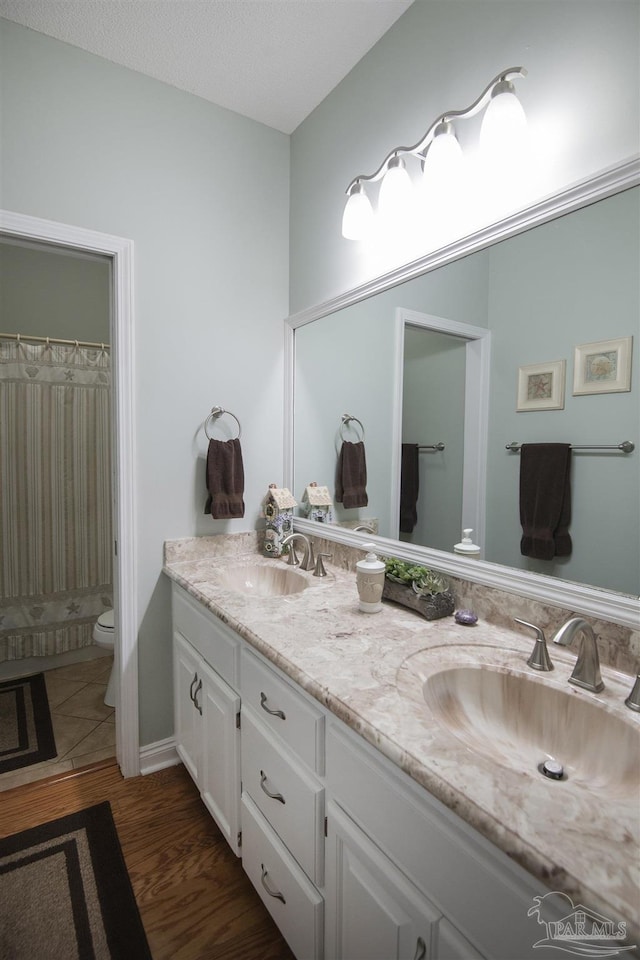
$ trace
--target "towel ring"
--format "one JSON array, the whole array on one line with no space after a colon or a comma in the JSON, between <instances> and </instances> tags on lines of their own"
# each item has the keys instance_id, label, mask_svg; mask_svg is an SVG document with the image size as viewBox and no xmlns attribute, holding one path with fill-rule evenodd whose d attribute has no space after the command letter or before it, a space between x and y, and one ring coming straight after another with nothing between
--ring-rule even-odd
<instances>
[{"instance_id":1,"label":"towel ring","mask_svg":"<svg viewBox=\"0 0 640 960\"><path fill-rule=\"evenodd\" d=\"M342 422L340 428L340 436L343 441L345 440L343 431L344 427L349 425L352 421L359 425L362 432L362 436L361 440L364 441L365 437L365 431L363 425L359 419L348 414L342 414Z\"/></svg>"},{"instance_id":2,"label":"towel ring","mask_svg":"<svg viewBox=\"0 0 640 960\"><path fill-rule=\"evenodd\" d=\"M235 415L221 407L216 406L212 408L211 412L204 422L203 426L205 434L209 440L214 439L209 432L208 427L210 421L214 421L223 414L227 414L235 420L238 428L238 435L236 439L240 439L241 435L241 427L240 422Z\"/></svg>"}]
</instances>

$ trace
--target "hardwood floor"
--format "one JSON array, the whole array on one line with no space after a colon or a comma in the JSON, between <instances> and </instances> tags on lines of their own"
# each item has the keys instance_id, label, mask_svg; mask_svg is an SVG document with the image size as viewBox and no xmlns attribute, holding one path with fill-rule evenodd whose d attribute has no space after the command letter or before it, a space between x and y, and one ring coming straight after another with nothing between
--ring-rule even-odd
<instances>
[{"instance_id":1,"label":"hardwood floor","mask_svg":"<svg viewBox=\"0 0 640 960\"><path fill-rule=\"evenodd\" d=\"M3 837L109 799L136 898L154 960L295 960L243 870L241 861L235 857L199 798L196 788L181 764L143 777L123 779L115 761L105 761L90 768L9 790L0 795L0 833Z\"/></svg>"}]
</instances>

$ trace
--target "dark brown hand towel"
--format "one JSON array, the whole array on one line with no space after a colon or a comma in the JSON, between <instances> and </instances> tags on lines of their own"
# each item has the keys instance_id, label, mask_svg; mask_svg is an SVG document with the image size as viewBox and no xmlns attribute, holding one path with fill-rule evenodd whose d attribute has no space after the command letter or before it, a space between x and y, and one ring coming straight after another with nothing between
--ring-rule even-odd
<instances>
[{"instance_id":1,"label":"dark brown hand towel","mask_svg":"<svg viewBox=\"0 0 640 960\"><path fill-rule=\"evenodd\" d=\"M571 518L571 494L570 483L571 449L570 444L551 443L547 444L523 444L521 448L520 481L520 519L523 531L520 548L522 555L538 559L550 560L555 556L562 557L571 555L572 544L568 529Z\"/></svg>"},{"instance_id":2,"label":"dark brown hand towel","mask_svg":"<svg viewBox=\"0 0 640 960\"><path fill-rule=\"evenodd\" d=\"M215 519L243 518L244 514L244 470L240 442L238 438L226 441L211 439L209 443L206 467L206 483L209 494L204 511Z\"/></svg>"},{"instance_id":3,"label":"dark brown hand towel","mask_svg":"<svg viewBox=\"0 0 640 960\"><path fill-rule=\"evenodd\" d=\"M361 441L353 443L348 441L343 441L340 451L337 465L335 498L337 502L343 503L345 508L353 508L368 506L368 497L366 491L367 473L364 443Z\"/></svg>"},{"instance_id":4,"label":"dark brown hand towel","mask_svg":"<svg viewBox=\"0 0 640 960\"><path fill-rule=\"evenodd\" d=\"M412 532L417 521L417 501L419 489L419 449L417 444L411 444L403 443L401 447L401 479L400 502L400 532L407 533Z\"/></svg>"}]
</instances>

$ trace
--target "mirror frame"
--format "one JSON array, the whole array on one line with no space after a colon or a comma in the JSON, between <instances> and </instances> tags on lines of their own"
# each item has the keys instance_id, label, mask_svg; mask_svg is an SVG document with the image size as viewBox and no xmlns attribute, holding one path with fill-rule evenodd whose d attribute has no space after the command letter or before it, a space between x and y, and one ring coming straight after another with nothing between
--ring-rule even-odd
<instances>
[{"instance_id":1,"label":"mirror frame","mask_svg":"<svg viewBox=\"0 0 640 960\"><path fill-rule=\"evenodd\" d=\"M293 491L294 486L294 401L295 379L295 331L305 325L496 243L640 184L640 156L635 156L536 203L510 216L324 302L288 317L285 322L284 384L285 388L284 447L284 484ZM640 622L640 598L484 561L470 560L461 556L381 537L374 537L381 551L413 562L428 565L445 574L552 605L567 608L576 613L638 629ZM294 518L294 530L360 549L372 537L335 525L320 525L304 518ZM636 444L636 457L640 438L632 438Z\"/></svg>"}]
</instances>

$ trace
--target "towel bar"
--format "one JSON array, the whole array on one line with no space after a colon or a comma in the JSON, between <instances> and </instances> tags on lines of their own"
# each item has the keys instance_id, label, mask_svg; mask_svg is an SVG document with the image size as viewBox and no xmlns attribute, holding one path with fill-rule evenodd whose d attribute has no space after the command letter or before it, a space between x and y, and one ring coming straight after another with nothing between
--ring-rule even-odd
<instances>
[{"instance_id":1,"label":"towel bar","mask_svg":"<svg viewBox=\"0 0 640 960\"><path fill-rule=\"evenodd\" d=\"M632 442L627 440L618 444L604 445L571 445L571 450L619 450L626 454L634 451L636 445ZM505 445L505 449L514 452L519 452L521 448L522 444L515 441Z\"/></svg>"}]
</instances>

